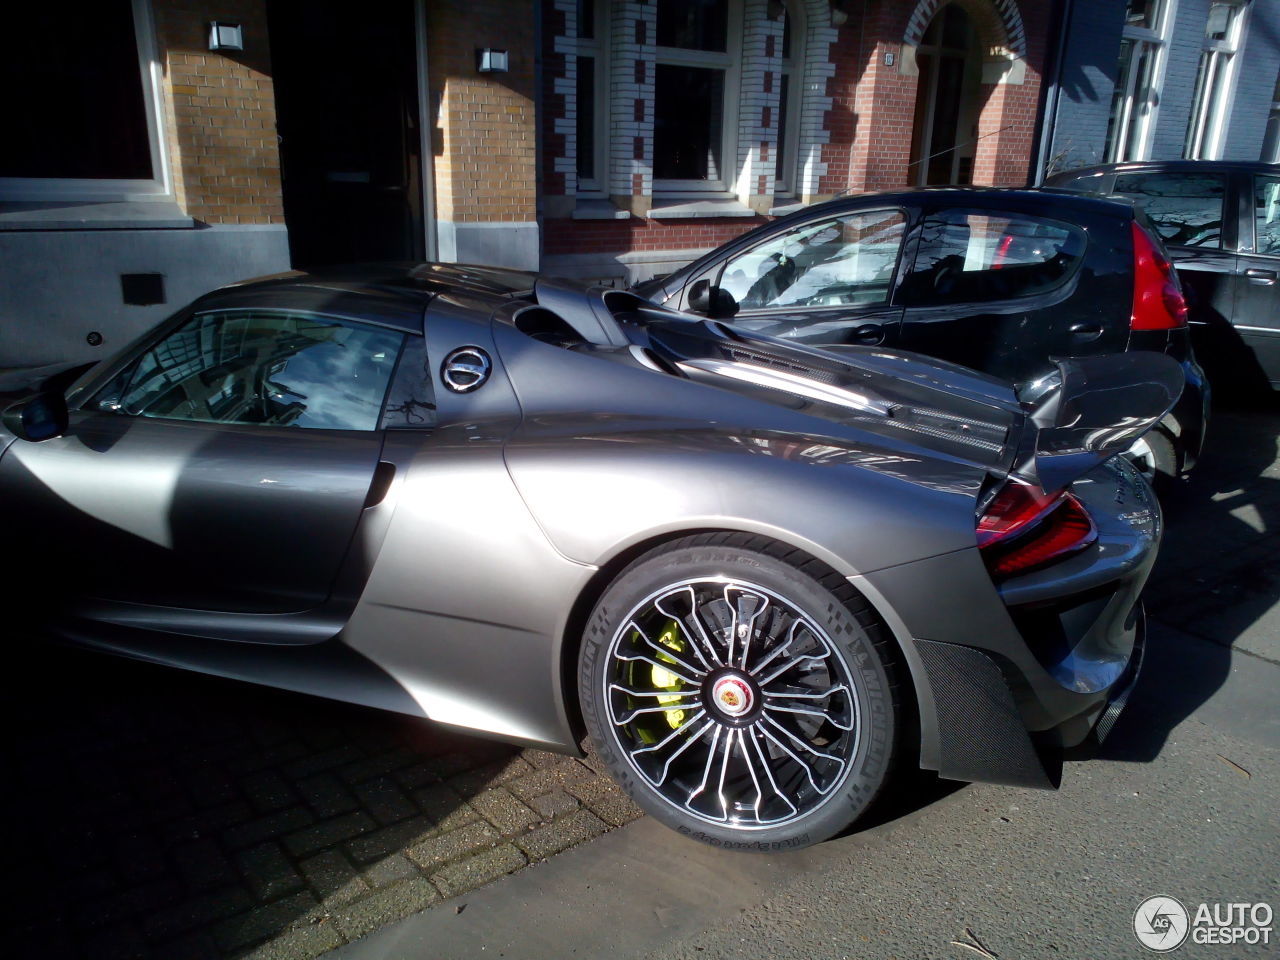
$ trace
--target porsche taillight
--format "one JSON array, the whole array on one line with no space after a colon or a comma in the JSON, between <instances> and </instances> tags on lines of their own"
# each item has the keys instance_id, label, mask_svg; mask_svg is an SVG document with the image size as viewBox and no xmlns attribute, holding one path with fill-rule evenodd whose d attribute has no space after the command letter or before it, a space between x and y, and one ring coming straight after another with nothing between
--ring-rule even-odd
<instances>
[{"instance_id":1,"label":"porsche taillight","mask_svg":"<svg viewBox=\"0 0 1280 960\"><path fill-rule=\"evenodd\" d=\"M1134 285L1131 321L1131 329L1135 331L1175 329L1187 326L1187 306L1182 290L1171 263L1148 234L1137 222L1132 222L1134 267Z\"/></svg>"},{"instance_id":2,"label":"porsche taillight","mask_svg":"<svg viewBox=\"0 0 1280 960\"><path fill-rule=\"evenodd\" d=\"M1047 495L1031 485L1011 480L1004 486L979 518L977 524L977 541L984 560L994 579L1003 579L1036 569L1084 548L1096 540L1096 528L1084 507L1077 498L1065 491Z\"/></svg>"}]
</instances>

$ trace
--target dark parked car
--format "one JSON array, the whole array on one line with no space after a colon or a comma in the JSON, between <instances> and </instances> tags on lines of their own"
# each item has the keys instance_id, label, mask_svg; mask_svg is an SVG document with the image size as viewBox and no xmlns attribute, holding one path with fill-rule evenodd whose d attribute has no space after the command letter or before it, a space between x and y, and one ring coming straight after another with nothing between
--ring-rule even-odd
<instances>
[{"instance_id":1,"label":"dark parked car","mask_svg":"<svg viewBox=\"0 0 1280 960\"><path fill-rule=\"evenodd\" d=\"M1227 389L1280 389L1280 164L1220 161L1129 162L1058 173L1048 181L1053 185L1129 197L1143 207L1164 240L1187 295L1193 342L1211 382Z\"/></svg>"},{"instance_id":2,"label":"dark parked car","mask_svg":"<svg viewBox=\"0 0 1280 960\"><path fill-rule=\"evenodd\" d=\"M29 612L57 637L118 654L404 712L507 740L575 752L585 727L617 780L649 811L686 834L725 845L767 850L816 842L843 828L868 806L898 766L918 764L955 779L1056 786L1063 749L1106 735L1130 690L1144 654L1140 592L1161 540L1161 515L1145 480L1115 454L1163 416L1182 389L1180 366L1155 352L1064 361L1040 405L1030 410L1001 382L929 359L862 347L838 355L663 311L632 295L498 271L425 265L270 279L213 292L63 389L68 372L5 409L0 437L0 495L9 567L10 611Z\"/></svg>"},{"instance_id":3,"label":"dark parked car","mask_svg":"<svg viewBox=\"0 0 1280 960\"><path fill-rule=\"evenodd\" d=\"M669 306L725 320L738 328L819 345L870 344L916 351L1029 385L1023 395L1034 398L1034 382L1054 370L1054 359L1140 349L1164 352L1183 365L1187 387L1172 415L1133 452L1141 465L1155 474L1174 475L1191 469L1203 443L1208 397L1189 339L1182 296L1154 230L1130 202L1056 191L936 188L861 195L813 205L738 237L666 278L637 285L636 292Z\"/></svg>"}]
</instances>

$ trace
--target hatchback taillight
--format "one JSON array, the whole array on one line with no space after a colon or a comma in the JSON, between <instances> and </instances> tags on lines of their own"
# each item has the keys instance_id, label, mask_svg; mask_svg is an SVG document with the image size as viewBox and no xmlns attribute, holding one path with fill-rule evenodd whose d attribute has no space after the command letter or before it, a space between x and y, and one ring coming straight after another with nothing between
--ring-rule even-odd
<instances>
[{"instance_id":1,"label":"hatchback taillight","mask_svg":"<svg viewBox=\"0 0 1280 960\"><path fill-rule=\"evenodd\" d=\"M1011 480L997 494L977 522L977 541L984 560L995 579L1002 579L1033 570L1086 547L1096 539L1096 529L1086 510L1077 498L1064 491L1047 496L1034 486Z\"/></svg>"},{"instance_id":2,"label":"hatchback taillight","mask_svg":"<svg viewBox=\"0 0 1280 960\"><path fill-rule=\"evenodd\" d=\"M1132 330L1159 330L1180 328L1187 326L1187 305L1179 282L1170 262L1157 245L1137 222L1132 222L1132 229L1134 264L1134 286L1131 325Z\"/></svg>"}]
</instances>

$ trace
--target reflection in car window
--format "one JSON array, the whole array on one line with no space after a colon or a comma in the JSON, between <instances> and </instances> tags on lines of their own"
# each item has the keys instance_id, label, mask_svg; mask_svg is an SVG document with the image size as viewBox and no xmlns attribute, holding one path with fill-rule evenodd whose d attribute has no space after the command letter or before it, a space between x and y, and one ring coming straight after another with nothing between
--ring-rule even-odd
<instances>
[{"instance_id":1,"label":"reflection in car window","mask_svg":"<svg viewBox=\"0 0 1280 960\"><path fill-rule=\"evenodd\" d=\"M436 424L436 407L433 383L423 336L410 336L407 340L388 395L382 420L382 428L387 429L428 429Z\"/></svg>"},{"instance_id":2,"label":"reflection in car window","mask_svg":"<svg viewBox=\"0 0 1280 960\"><path fill-rule=\"evenodd\" d=\"M938 210L920 223L921 238L913 266L902 285L902 299L909 305L930 305L1004 299L1039 294L1056 287L1072 273L1083 256L1086 238L1079 228L1059 222L1020 216L997 216L962 210Z\"/></svg>"},{"instance_id":3,"label":"reflection in car window","mask_svg":"<svg viewBox=\"0 0 1280 960\"><path fill-rule=\"evenodd\" d=\"M873 211L805 225L771 239L734 258L726 266L720 278L720 288L732 295L742 309L839 306L883 303L888 300L891 281L902 242L904 218L899 211Z\"/></svg>"},{"instance_id":4,"label":"reflection in car window","mask_svg":"<svg viewBox=\"0 0 1280 960\"><path fill-rule=\"evenodd\" d=\"M332 429L376 430L383 402L404 336L398 333L326 317L245 312L200 314L161 340L115 378L97 397L95 407L135 416L193 421Z\"/></svg>"},{"instance_id":5,"label":"reflection in car window","mask_svg":"<svg viewBox=\"0 0 1280 960\"><path fill-rule=\"evenodd\" d=\"M1255 251L1260 254L1280 255L1280 177L1266 176L1257 176L1255 180L1255 220L1256 228Z\"/></svg>"},{"instance_id":6,"label":"reflection in car window","mask_svg":"<svg viewBox=\"0 0 1280 960\"><path fill-rule=\"evenodd\" d=\"M1183 246L1220 247L1224 192L1223 176L1201 173L1143 173L1118 175L1113 192L1132 198L1142 206L1167 244Z\"/></svg>"}]
</instances>

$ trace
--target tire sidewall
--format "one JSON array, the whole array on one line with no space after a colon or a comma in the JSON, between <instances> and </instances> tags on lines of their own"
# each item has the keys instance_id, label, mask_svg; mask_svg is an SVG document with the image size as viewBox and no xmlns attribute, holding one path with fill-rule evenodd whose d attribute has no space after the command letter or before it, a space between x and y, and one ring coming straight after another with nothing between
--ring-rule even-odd
<instances>
[{"instance_id":1,"label":"tire sidewall","mask_svg":"<svg viewBox=\"0 0 1280 960\"><path fill-rule=\"evenodd\" d=\"M578 687L582 711L598 755L628 794L651 815L683 834L718 847L761 852L803 847L827 838L845 828L870 805L888 777L898 721L887 672L871 637L850 610L826 588L795 568L775 558L734 546L689 546L641 559L624 571L604 593L589 618L581 650ZM856 753L841 782L820 808L794 822L775 827L741 830L720 826L680 813L655 793L625 758L613 734L602 691L609 650L622 618L649 596L674 582L711 577L738 579L769 589L799 609L827 634L837 656L843 659L858 702L860 728Z\"/></svg>"}]
</instances>

